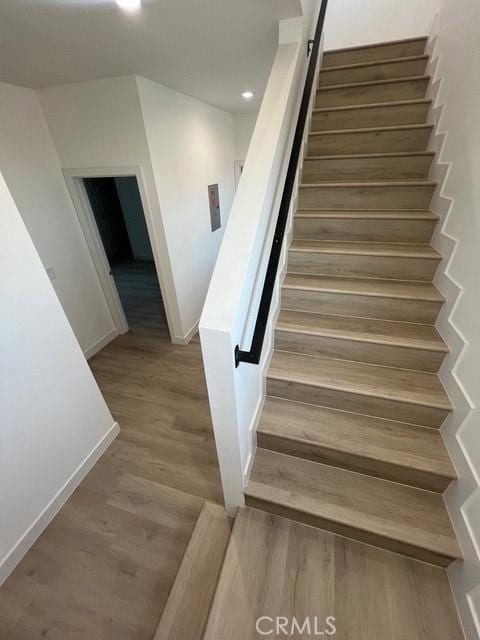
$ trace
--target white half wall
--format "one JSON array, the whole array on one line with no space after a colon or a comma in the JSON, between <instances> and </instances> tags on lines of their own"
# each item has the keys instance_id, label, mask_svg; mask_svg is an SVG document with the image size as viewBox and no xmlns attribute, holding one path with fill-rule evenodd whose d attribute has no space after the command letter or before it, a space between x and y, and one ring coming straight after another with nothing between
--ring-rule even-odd
<instances>
[{"instance_id":1,"label":"white half wall","mask_svg":"<svg viewBox=\"0 0 480 640\"><path fill-rule=\"evenodd\" d=\"M170 256L171 265L181 318L182 333L188 335L196 330L219 249L230 212L234 193L233 121L232 115L140 76L136 78L145 128ZM221 229L211 232L208 192L207 186L218 183L221 215Z\"/></svg>"},{"instance_id":2,"label":"white half wall","mask_svg":"<svg viewBox=\"0 0 480 640\"><path fill-rule=\"evenodd\" d=\"M431 208L442 217L433 239L433 244L442 254L444 259L437 273L435 284L444 294L447 300L436 326L451 349L441 369L441 378L456 408L442 428L442 435L455 465L459 478L447 490L445 497L465 559L449 567L449 575L467 639L480 638L480 388L479 382L480 342L479 322L480 308L480 85L478 81L478 69L480 65L480 5L470 0L462 0L452 3L448 0L439 0L439 11L432 33L432 40L429 45L432 57L430 72L434 80L431 93L434 100L433 119L436 124L436 132L432 139L432 149L437 152L437 163L431 177L440 183Z\"/></svg>"},{"instance_id":3,"label":"white half wall","mask_svg":"<svg viewBox=\"0 0 480 640\"><path fill-rule=\"evenodd\" d=\"M349 47L366 44L429 35L438 4L438 0L372 0L330 0L327 10L325 26L325 50Z\"/></svg>"},{"instance_id":4,"label":"white half wall","mask_svg":"<svg viewBox=\"0 0 480 640\"><path fill-rule=\"evenodd\" d=\"M102 340L113 334L115 327L80 227L62 175L59 161L35 91L0 82L0 169L41 259L51 278L52 283L75 334L84 352L92 352Z\"/></svg>"},{"instance_id":5,"label":"white half wall","mask_svg":"<svg viewBox=\"0 0 480 640\"><path fill-rule=\"evenodd\" d=\"M109 412L3 178L0 173L0 296L2 307L2 329L0 333L0 514L0 583L5 579L118 432L118 427Z\"/></svg>"},{"instance_id":6,"label":"white half wall","mask_svg":"<svg viewBox=\"0 0 480 640\"><path fill-rule=\"evenodd\" d=\"M265 375L273 349L273 327L279 304L280 285L286 260L288 240L283 246L261 358L258 365L241 363L236 369L234 353L237 345L243 350L249 349L251 342L280 203L307 68L306 45L312 29L312 13L319 11L316 1L307 4L309 17L281 21L279 27L279 43L241 179L235 197L232 210L208 292L200 324L201 343L221 478L226 508L232 511L245 503L243 493L254 458L256 445L256 429L265 397ZM292 203L287 230L289 234L293 208Z\"/></svg>"},{"instance_id":7,"label":"white half wall","mask_svg":"<svg viewBox=\"0 0 480 640\"><path fill-rule=\"evenodd\" d=\"M246 159L256 122L258 117L258 113L246 113L244 114L235 114L233 118L234 136L234 155L236 161L243 161Z\"/></svg>"}]
</instances>

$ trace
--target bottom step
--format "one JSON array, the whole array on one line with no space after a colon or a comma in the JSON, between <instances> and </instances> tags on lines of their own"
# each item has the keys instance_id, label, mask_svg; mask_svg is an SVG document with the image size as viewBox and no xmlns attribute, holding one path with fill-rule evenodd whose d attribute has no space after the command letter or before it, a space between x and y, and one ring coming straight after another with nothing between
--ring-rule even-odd
<instances>
[{"instance_id":1,"label":"bottom step","mask_svg":"<svg viewBox=\"0 0 480 640\"><path fill-rule=\"evenodd\" d=\"M250 481L245 491L246 501L249 506L255 507L382 548L441 566L448 566L452 561L462 557L441 495L428 491L365 475L344 469L258 448L256 453Z\"/></svg>"},{"instance_id":2,"label":"bottom step","mask_svg":"<svg viewBox=\"0 0 480 640\"><path fill-rule=\"evenodd\" d=\"M206 502L202 508L158 626L153 640L199 640L205 626L231 531L230 519L223 508Z\"/></svg>"},{"instance_id":3,"label":"bottom step","mask_svg":"<svg viewBox=\"0 0 480 640\"><path fill-rule=\"evenodd\" d=\"M377 640L408 638L412 639L458 640L463 638L445 570L438 568L255 510L246 508L238 512L203 640L251 640L259 638L347 638Z\"/></svg>"}]
</instances>

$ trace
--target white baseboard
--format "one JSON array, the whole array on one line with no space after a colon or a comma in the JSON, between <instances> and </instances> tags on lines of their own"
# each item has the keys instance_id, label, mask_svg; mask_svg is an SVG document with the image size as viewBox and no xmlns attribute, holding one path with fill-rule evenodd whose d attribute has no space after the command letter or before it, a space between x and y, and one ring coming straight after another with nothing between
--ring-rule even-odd
<instances>
[{"instance_id":1,"label":"white baseboard","mask_svg":"<svg viewBox=\"0 0 480 640\"><path fill-rule=\"evenodd\" d=\"M0 562L0 586L13 570L68 499L73 492L120 432L119 424L115 422L105 435L68 479L26 531L15 545Z\"/></svg>"},{"instance_id":2,"label":"white baseboard","mask_svg":"<svg viewBox=\"0 0 480 640\"><path fill-rule=\"evenodd\" d=\"M119 335L119 331L115 328L108 333L104 336L98 340L84 351L84 355L87 360L91 358L102 349L110 342Z\"/></svg>"},{"instance_id":3,"label":"white baseboard","mask_svg":"<svg viewBox=\"0 0 480 640\"><path fill-rule=\"evenodd\" d=\"M198 320L187 333L183 336L172 336L171 340L173 344L181 345L183 346L187 345L196 334L198 332L199 320Z\"/></svg>"}]
</instances>

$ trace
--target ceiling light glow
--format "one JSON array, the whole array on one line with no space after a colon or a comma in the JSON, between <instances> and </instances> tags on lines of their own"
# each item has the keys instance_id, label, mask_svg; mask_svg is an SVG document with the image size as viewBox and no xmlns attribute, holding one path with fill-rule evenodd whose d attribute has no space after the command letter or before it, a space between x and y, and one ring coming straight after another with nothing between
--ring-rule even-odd
<instances>
[{"instance_id":1,"label":"ceiling light glow","mask_svg":"<svg viewBox=\"0 0 480 640\"><path fill-rule=\"evenodd\" d=\"M141 0L115 0L116 4L122 9L128 11L135 11L141 8Z\"/></svg>"},{"instance_id":2,"label":"ceiling light glow","mask_svg":"<svg viewBox=\"0 0 480 640\"><path fill-rule=\"evenodd\" d=\"M242 97L247 100L250 100L254 96L253 92L249 91L246 91L242 93Z\"/></svg>"}]
</instances>

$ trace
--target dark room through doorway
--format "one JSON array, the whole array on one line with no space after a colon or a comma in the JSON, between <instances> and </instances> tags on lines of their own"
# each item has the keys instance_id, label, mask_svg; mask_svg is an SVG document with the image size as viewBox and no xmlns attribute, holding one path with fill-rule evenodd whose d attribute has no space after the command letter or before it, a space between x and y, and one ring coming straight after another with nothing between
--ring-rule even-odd
<instances>
[{"instance_id":1,"label":"dark room through doorway","mask_svg":"<svg viewBox=\"0 0 480 640\"><path fill-rule=\"evenodd\" d=\"M166 316L141 199L136 177L131 176L83 178L83 180L99 233L130 331L146 333L168 332Z\"/></svg>"}]
</instances>

